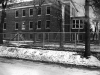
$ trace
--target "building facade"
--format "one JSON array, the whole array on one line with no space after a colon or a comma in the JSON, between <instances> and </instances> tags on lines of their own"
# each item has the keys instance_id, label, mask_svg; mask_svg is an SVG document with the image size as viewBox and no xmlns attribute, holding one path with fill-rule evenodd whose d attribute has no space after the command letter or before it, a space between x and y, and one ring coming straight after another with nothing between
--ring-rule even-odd
<instances>
[{"instance_id":1,"label":"building facade","mask_svg":"<svg viewBox=\"0 0 100 75\"><path fill-rule=\"evenodd\" d=\"M59 3L55 0L45 0L40 6L40 0L36 0L35 4L33 1L25 2L22 3L10 4L11 7L6 9L6 16L5 21L3 27L3 32L6 33L14 33L10 35L8 34L4 34L4 39L10 39L18 32L23 33L24 40L25 39L32 39L34 38L34 34L32 32L36 33L36 34L35 38L38 39L42 39L43 35L43 34L40 33L43 32L52 32L50 33L56 32L60 32L61 22L60 20L62 20L62 23L64 28L64 32L69 32L74 31L71 28L71 19L72 21L71 17L76 17L77 15L77 9L75 7L74 3L70 0L61 0L61 3ZM48 35L46 35L47 37L45 38L49 38L55 39L55 37L59 37L59 34L55 33L56 34L50 34L49 36L51 37L48 37ZM67 38L71 38L66 36L70 36L69 35L69 34L65 35L66 37ZM1 10L0 12L0 17L1 15Z\"/></svg>"}]
</instances>

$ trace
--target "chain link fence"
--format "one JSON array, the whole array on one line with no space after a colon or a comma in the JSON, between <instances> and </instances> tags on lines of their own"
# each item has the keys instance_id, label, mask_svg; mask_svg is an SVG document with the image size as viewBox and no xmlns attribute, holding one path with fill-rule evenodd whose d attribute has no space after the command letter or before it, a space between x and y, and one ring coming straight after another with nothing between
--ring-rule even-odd
<instances>
[{"instance_id":1,"label":"chain link fence","mask_svg":"<svg viewBox=\"0 0 100 75\"><path fill-rule=\"evenodd\" d=\"M50 49L56 49L60 47L61 40L62 41L64 42L62 43L63 45L64 50L84 50L85 48L85 32L61 32L63 33L59 32L18 32L16 33L3 33L3 39L4 45L15 45L19 47L20 46L24 45L28 45L35 48ZM90 36L90 44L91 50L100 51L100 45L99 47L100 43L99 45L100 41L100 33L91 33Z\"/></svg>"}]
</instances>

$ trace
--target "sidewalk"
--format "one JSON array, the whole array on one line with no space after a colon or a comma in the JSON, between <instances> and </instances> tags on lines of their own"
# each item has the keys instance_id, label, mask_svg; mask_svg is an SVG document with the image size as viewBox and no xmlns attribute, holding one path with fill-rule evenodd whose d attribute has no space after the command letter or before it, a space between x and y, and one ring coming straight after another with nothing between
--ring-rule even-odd
<instances>
[{"instance_id":1,"label":"sidewalk","mask_svg":"<svg viewBox=\"0 0 100 75\"><path fill-rule=\"evenodd\" d=\"M62 51L58 51L48 50L34 49L22 48L12 47L0 46L0 56L3 57L9 57L16 58L25 59L37 61L50 62L64 64L68 65L67 64L79 66L84 66L89 67L87 66L92 67L99 67L100 69L100 62L96 57L92 56L91 55L89 59L84 58L79 54L76 52Z\"/></svg>"}]
</instances>

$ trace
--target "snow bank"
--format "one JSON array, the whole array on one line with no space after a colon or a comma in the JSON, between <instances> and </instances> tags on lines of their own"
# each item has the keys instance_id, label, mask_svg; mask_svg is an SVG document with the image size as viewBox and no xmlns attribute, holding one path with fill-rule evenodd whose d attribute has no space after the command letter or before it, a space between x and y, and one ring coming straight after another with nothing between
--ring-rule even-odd
<instances>
[{"instance_id":1,"label":"snow bank","mask_svg":"<svg viewBox=\"0 0 100 75\"><path fill-rule=\"evenodd\" d=\"M28 49L22 48L12 47L0 46L0 56L12 57L19 58L27 59L34 60L45 61L58 63L71 64L81 65L90 66L95 66L100 67L100 62L96 57L92 56L91 55L89 59L84 58L80 58L82 57L75 52L61 51L54 51L48 50L34 49Z\"/></svg>"}]
</instances>

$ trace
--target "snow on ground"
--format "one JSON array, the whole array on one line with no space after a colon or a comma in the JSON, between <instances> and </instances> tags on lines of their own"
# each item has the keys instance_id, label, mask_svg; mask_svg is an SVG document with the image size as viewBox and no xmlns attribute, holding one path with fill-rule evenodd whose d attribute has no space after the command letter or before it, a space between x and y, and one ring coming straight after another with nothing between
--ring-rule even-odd
<instances>
[{"instance_id":1,"label":"snow on ground","mask_svg":"<svg viewBox=\"0 0 100 75\"><path fill-rule=\"evenodd\" d=\"M50 64L39 63L27 61L26 62L21 60L14 60L0 59L0 61L3 61L7 63L0 62L0 75L100 75L100 72L97 70L91 70L81 69L79 68L80 69L76 68L68 67L64 67L57 65L52 65L54 64L50 65Z\"/></svg>"},{"instance_id":2,"label":"snow on ground","mask_svg":"<svg viewBox=\"0 0 100 75\"><path fill-rule=\"evenodd\" d=\"M100 67L100 62L96 57L92 56L91 55L89 59L83 58L75 52L61 51L54 51L48 50L34 49L22 48L12 47L0 46L0 56L13 57L27 59L34 60L45 61L58 63L71 64L81 65L88 66L95 66Z\"/></svg>"},{"instance_id":3,"label":"snow on ground","mask_svg":"<svg viewBox=\"0 0 100 75\"><path fill-rule=\"evenodd\" d=\"M66 43L65 42L64 47L68 49L68 48L71 49L69 48L73 49L77 48L78 49L85 49L85 45L82 43L78 43L76 46L75 43ZM44 45L45 47L49 47L50 49L57 48L59 47L59 43L56 43L52 42L54 43L48 42L41 43L43 42L39 43L37 43L33 45L39 46L40 46L40 47ZM26 45L32 45L33 43L33 41L9 41L9 43L15 46ZM100 52L100 45L98 44L99 45L91 44L90 47L91 51ZM8 41L4 40L2 41L6 42Z\"/></svg>"}]
</instances>

